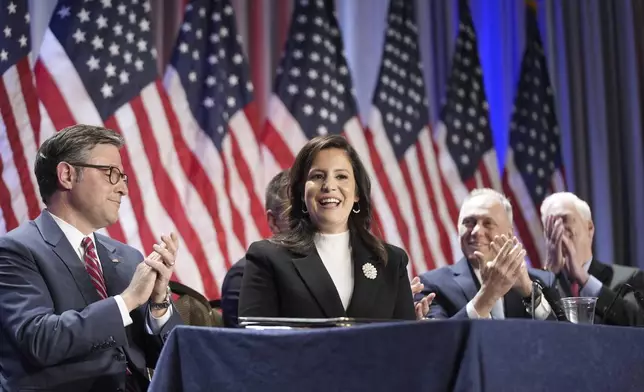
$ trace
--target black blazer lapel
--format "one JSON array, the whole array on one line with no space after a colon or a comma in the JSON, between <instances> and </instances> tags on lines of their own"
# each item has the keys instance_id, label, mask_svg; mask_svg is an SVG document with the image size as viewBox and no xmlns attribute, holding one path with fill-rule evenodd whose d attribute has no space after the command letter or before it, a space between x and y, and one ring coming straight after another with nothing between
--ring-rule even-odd
<instances>
[{"instance_id":1,"label":"black blazer lapel","mask_svg":"<svg viewBox=\"0 0 644 392\"><path fill-rule=\"evenodd\" d=\"M463 258L451 267L451 268L454 275L454 279L458 285L460 287L465 298L465 303L469 302L476 294L478 290L477 285L478 281L474 275L471 269L468 260Z\"/></svg>"},{"instance_id":2,"label":"black blazer lapel","mask_svg":"<svg viewBox=\"0 0 644 392\"><path fill-rule=\"evenodd\" d=\"M100 300L98 293L92 283L83 262L81 261L62 231L48 212L44 211L36 220L36 224L44 240L51 246L52 250L60 259L65 265L73 277L78 289L87 305Z\"/></svg>"},{"instance_id":3,"label":"black blazer lapel","mask_svg":"<svg viewBox=\"0 0 644 392\"><path fill-rule=\"evenodd\" d=\"M104 278L106 285L108 296L112 296L120 294L127 288L130 279L121 273L121 269L126 267L125 265L121 266L121 259L116 255L114 247L101 241L97 237L96 246L97 252L102 268Z\"/></svg>"},{"instance_id":4,"label":"black blazer lapel","mask_svg":"<svg viewBox=\"0 0 644 392\"><path fill-rule=\"evenodd\" d=\"M373 314L372 307L376 304L376 300L378 293L382 286L384 269L381 260L371 254L358 240L353 246L352 254L354 281L354 285L352 297L346 312L349 317L360 318L369 318ZM376 279L369 279L362 268L366 263L371 263L377 271Z\"/></svg>"},{"instance_id":5,"label":"black blazer lapel","mask_svg":"<svg viewBox=\"0 0 644 392\"><path fill-rule=\"evenodd\" d=\"M292 260L300 276L310 291L316 302L317 302L327 318L341 317L345 317L346 314L336 288L327 270L317 252L314 248L311 253L301 258L295 258Z\"/></svg>"}]
</instances>

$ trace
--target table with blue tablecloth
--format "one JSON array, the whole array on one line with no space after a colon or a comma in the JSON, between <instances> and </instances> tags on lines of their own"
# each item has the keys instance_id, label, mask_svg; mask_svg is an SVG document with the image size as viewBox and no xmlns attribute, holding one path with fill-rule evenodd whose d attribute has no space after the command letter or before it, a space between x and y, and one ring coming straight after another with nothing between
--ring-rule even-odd
<instances>
[{"instance_id":1,"label":"table with blue tablecloth","mask_svg":"<svg viewBox=\"0 0 644 392\"><path fill-rule=\"evenodd\" d=\"M225 329L179 326L172 332L163 350L152 380L151 391L411 391L644 391L644 329L595 325L579 325L549 321L513 320L447 320L372 324L342 328L279 330Z\"/></svg>"}]
</instances>

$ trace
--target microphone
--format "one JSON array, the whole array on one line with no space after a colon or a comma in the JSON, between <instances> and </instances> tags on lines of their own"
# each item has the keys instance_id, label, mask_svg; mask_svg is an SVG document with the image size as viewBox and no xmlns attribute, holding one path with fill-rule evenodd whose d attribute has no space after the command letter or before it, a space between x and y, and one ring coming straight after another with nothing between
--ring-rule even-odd
<instances>
[{"instance_id":1,"label":"microphone","mask_svg":"<svg viewBox=\"0 0 644 392\"><path fill-rule=\"evenodd\" d=\"M563 308L559 302L561 297L558 291L554 288L550 286L544 285L542 288L542 292L545 298L549 303L557 321L566 322L570 322L566 316L565 312Z\"/></svg>"},{"instance_id":2,"label":"microphone","mask_svg":"<svg viewBox=\"0 0 644 392\"><path fill-rule=\"evenodd\" d=\"M606 310L604 318L608 318L611 314L610 312L618 297L619 298L622 298L630 292L633 292L634 297L635 297L638 309L640 312L644 312L644 295L640 289L634 287L628 283L623 283L618 290L610 305ZM636 326L644 326L644 325L639 324ZM634 272L633 276L636 274Z\"/></svg>"},{"instance_id":3,"label":"microphone","mask_svg":"<svg viewBox=\"0 0 644 392\"><path fill-rule=\"evenodd\" d=\"M555 274L555 281L558 282L562 289L566 296L571 294L571 289L569 280L566 278L563 272L558 272L560 273Z\"/></svg>"},{"instance_id":4,"label":"microphone","mask_svg":"<svg viewBox=\"0 0 644 392\"><path fill-rule=\"evenodd\" d=\"M638 290L634 290L634 295L640 307L640 308L644 309L644 294L642 294L642 292Z\"/></svg>"},{"instance_id":5,"label":"microphone","mask_svg":"<svg viewBox=\"0 0 644 392\"><path fill-rule=\"evenodd\" d=\"M559 303L561 296L558 291L558 290L553 287L546 284L538 277L534 277L533 283L538 284L545 299L550 305L551 309L554 314L557 321L566 322L570 322L566 316L565 312L563 308Z\"/></svg>"},{"instance_id":6,"label":"microphone","mask_svg":"<svg viewBox=\"0 0 644 392\"><path fill-rule=\"evenodd\" d=\"M625 282L624 284L620 286L615 296L609 305L606 309L604 313L604 318L608 318L611 313L612 309L618 298L623 298L627 293L626 289L628 288L633 291L633 287L629 284Z\"/></svg>"},{"instance_id":7,"label":"microphone","mask_svg":"<svg viewBox=\"0 0 644 392\"><path fill-rule=\"evenodd\" d=\"M532 319L534 319L536 314L536 305L535 307L536 299L536 294L537 290L541 288L540 286L541 286L538 281L534 281L532 282L531 303L531 311Z\"/></svg>"},{"instance_id":8,"label":"microphone","mask_svg":"<svg viewBox=\"0 0 644 392\"><path fill-rule=\"evenodd\" d=\"M637 302L641 310L644 310L644 295L641 290L638 289L634 287L630 284L629 283L625 283L624 282L623 287L627 287L630 291L632 291Z\"/></svg>"}]
</instances>

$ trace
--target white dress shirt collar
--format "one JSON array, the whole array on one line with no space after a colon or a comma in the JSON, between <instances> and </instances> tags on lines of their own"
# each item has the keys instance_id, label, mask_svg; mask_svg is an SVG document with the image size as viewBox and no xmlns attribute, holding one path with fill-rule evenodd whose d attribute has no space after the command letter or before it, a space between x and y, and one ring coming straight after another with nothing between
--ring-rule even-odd
<instances>
[{"instance_id":1,"label":"white dress shirt collar","mask_svg":"<svg viewBox=\"0 0 644 392\"><path fill-rule=\"evenodd\" d=\"M75 227L52 213L47 211L52 217L59 227L78 256L81 261L83 258L85 251L82 245L82 241L86 236ZM92 240L96 247L96 240L93 232L88 235Z\"/></svg>"}]
</instances>

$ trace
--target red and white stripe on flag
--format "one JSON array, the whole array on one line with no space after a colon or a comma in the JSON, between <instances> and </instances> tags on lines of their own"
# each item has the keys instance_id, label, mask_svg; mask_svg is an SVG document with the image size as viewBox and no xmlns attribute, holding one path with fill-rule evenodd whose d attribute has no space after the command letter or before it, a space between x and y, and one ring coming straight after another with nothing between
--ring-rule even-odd
<instances>
[{"instance_id":1,"label":"red and white stripe on flag","mask_svg":"<svg viewBox=\"0 0 644 392\"><path fill-rule=\"evenodd\" d=\"M35 90L31 61L30 21L27 2L11 2L0 6L0 24L4 30L3 38L0 44L0 215L0 233L9 231L28 219L34 219L43 207L34 174L34 160L41 136L41 121L46 123L48 119L41 119L38 100Z\"/></svg>"},{"instance_id":2,"label":"red and white stripe on flag","mask_svg":"<svg viewBox=\"0 0 644 392\"><path fill-rule=\"evenodd\" d=\"M460 256L460 249L456 227L457 207L466 194L463 184L457 181L451 188L453 178L446 176L440 163L440 145L435 142L428 124L429 118L418 43L418 29L415 22L415 11L413 2L394 0L390 2L384 48L378 81L373 98L373 106L365 139L368 149L366 153L373 165L373 176L384 198L377 204L388 206L391 213L382 220L386 241L404 247L411 259L410 269L413 275L452 263Z\"/></svg>"},{"instance_id":3,"label":"red and white stripe on flag","mask_svg":"<svg viewBox=\"0 0 644 392\"><path fill-rule=\"evenodd\" d=\"M253 152L247 135L254 133L243 111L235 113L230 117L229 127L234 130L225 141L223 151L217 153L186 110L184 93L179 82L169 70L165 88L159 79L152 79L126 102L105 118L101 116L102 107L95 104L96 91L90 91L83 79L85 70L67 54L74 49L61 45L82 45L83 41L59 40L51 29L46 32L36 70L38 92L57 130L75 123L102 125L115 130L124 136L127 145L121 152L124 170L130 177L128 197L123 198L118 222L106 229L107 234L148 253L163 233L178 233L180 250L176 270L176 278L210 298L217 298L227 268L244 254L248 243L261 237L267 231L256 225L254 220L240 217L255 216L262 210L259 181L253 174L257 164L258 148ZM135 37L120 37L117 29L107 30L114 40L124 40L120 50L126 55L122 70L115 70L122 84L128 84L128 76L122 72L155 67L154 61L139 61L132 53L149 58L155 57L154 49L146 49L145 42L153 42L142 27ZM118 10L100 10L111 19L112 25L130 23L132 19L144 26L148 19L149 2L130 6L130 14L121 15ZM84 10L68 10L81 4L59 4L53 18ZM90 13L98 10L101 4L94 3L83 9ZM110 62L109 53L103 51L104 57L95 57L104 64ZM105 86L114 80L106 79ZM138 46L128 48L131 43Z\"/></svg>"},{"instance_id":4,"label":"red and white stripe on flag","mask_svg":"<svg viewBox=\"0 0 644 392\"><path fill-rule=\"evenodd\" d=\"M546 61L537 22L536 13L533 8L528 8L526 15L527 36L528 40L521 67L521 72L510 125L509 146L503 179L504 190L513 204L514 220L518 234L527 252L531 265L538 268L546 264L545 241L541 219L540 208L543 201L549 194L566 190L559 129L555 111L555 104Z\"/></svg>"}]
</instances>

